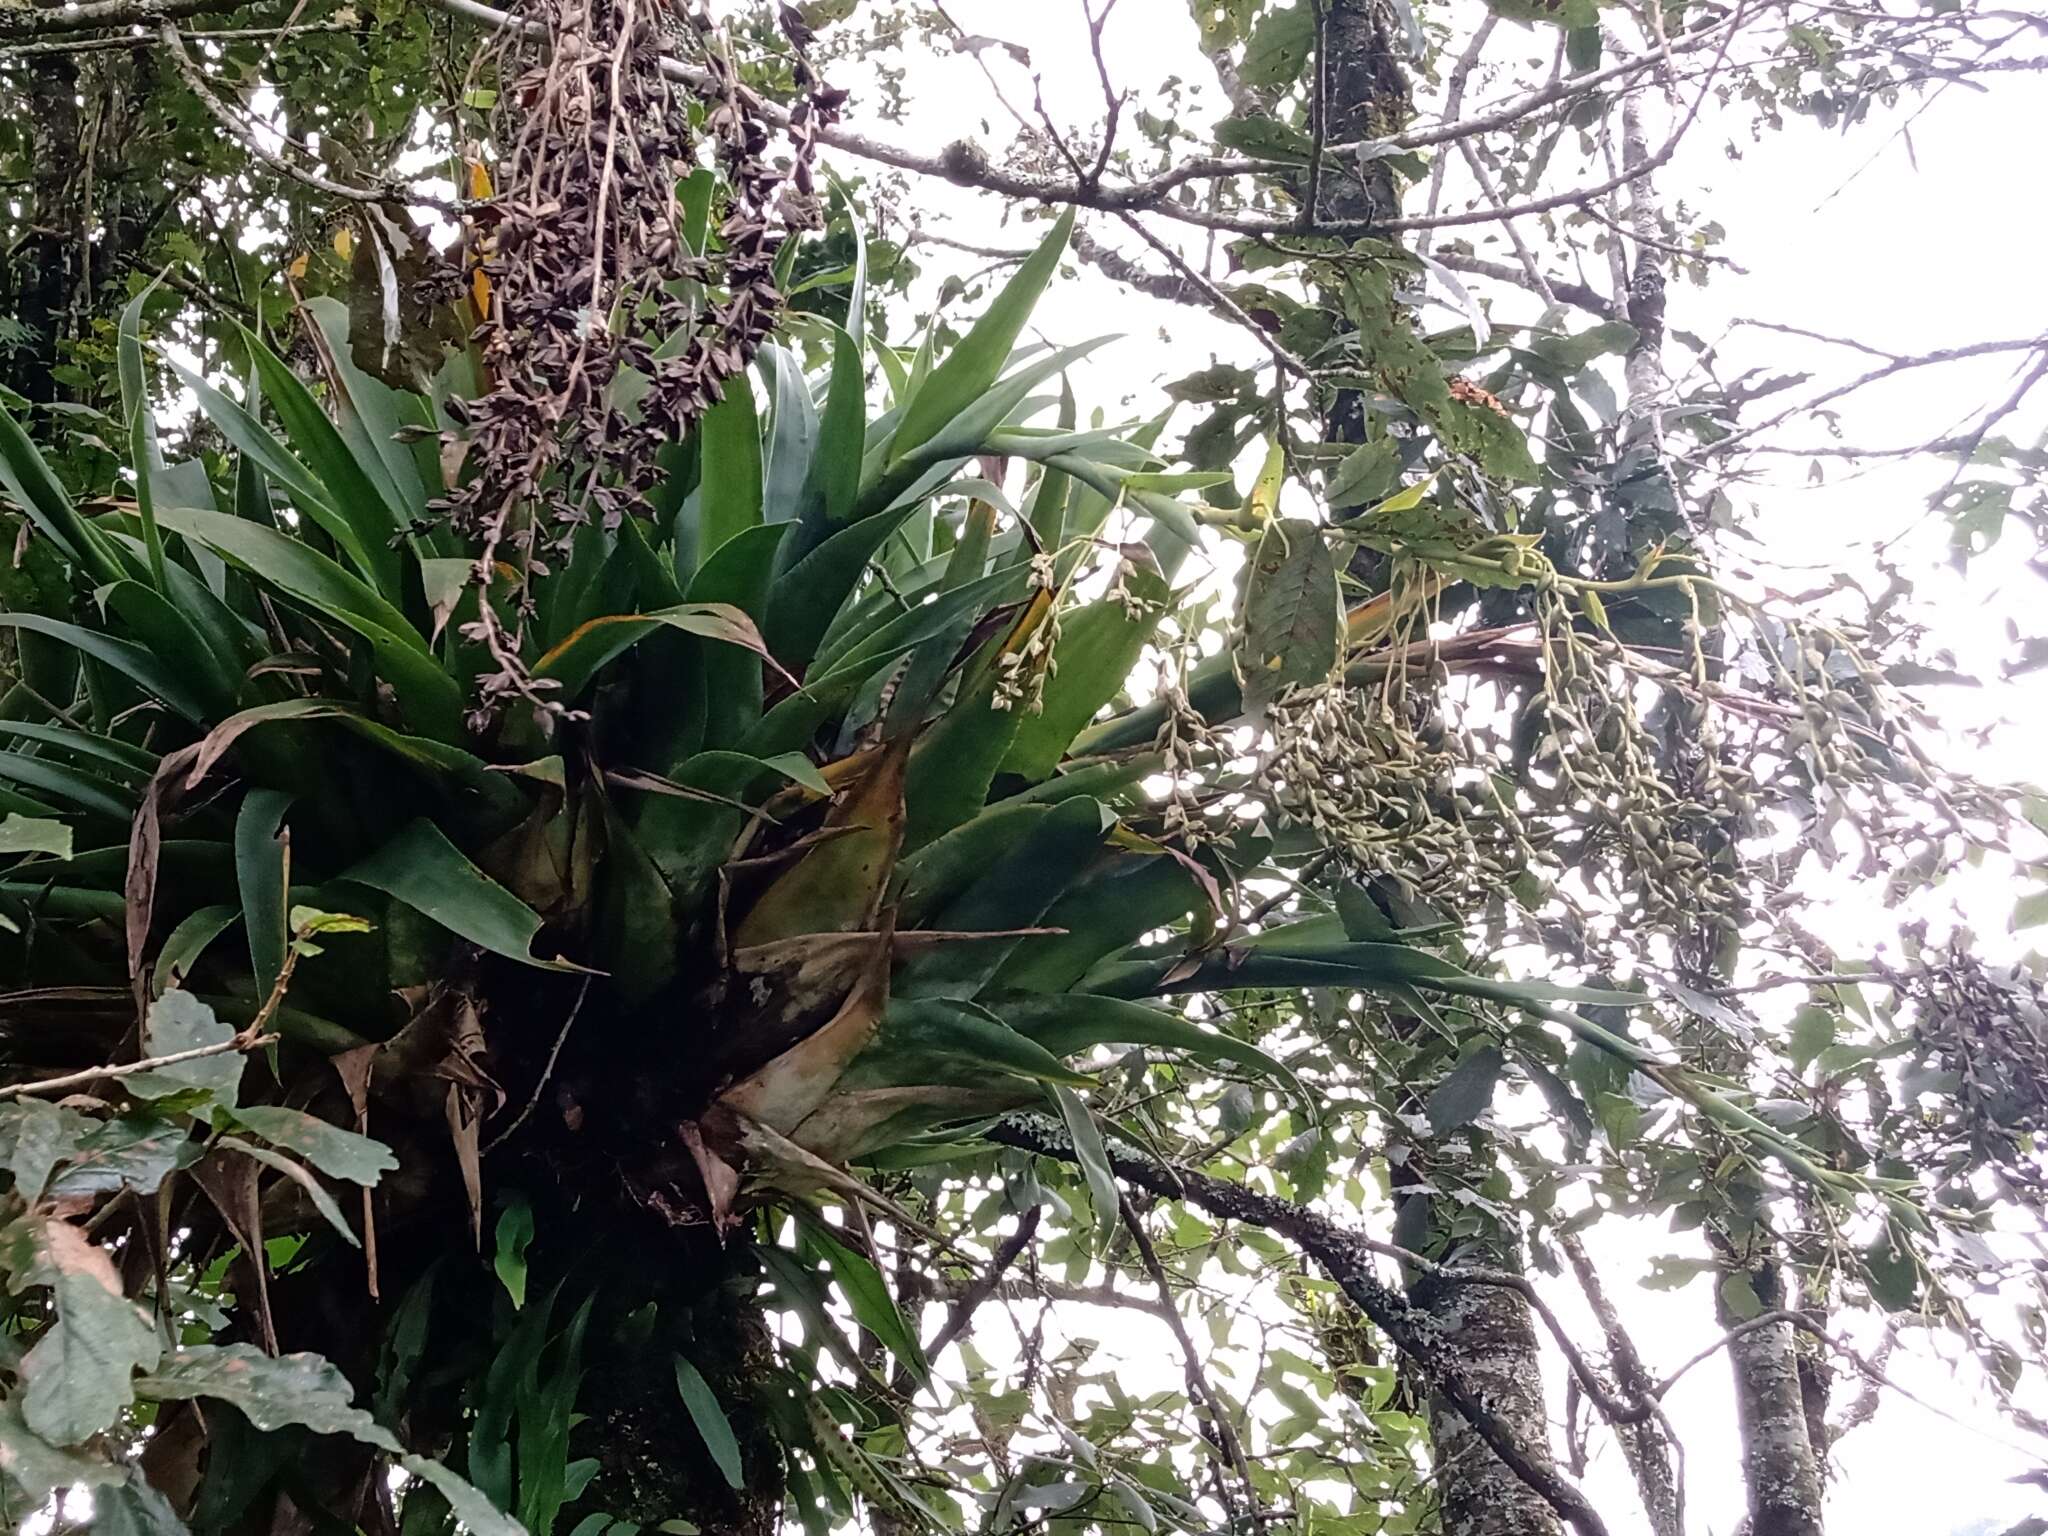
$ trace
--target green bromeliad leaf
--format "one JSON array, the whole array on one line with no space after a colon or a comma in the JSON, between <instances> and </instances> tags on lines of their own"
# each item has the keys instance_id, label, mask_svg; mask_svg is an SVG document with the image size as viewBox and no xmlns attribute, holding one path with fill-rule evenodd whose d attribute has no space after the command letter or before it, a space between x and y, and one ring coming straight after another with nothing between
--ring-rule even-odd
<instances>
[{"instance_id":1,"label":"green bromeliad leaf","mask_svg":"<svg viewBox=\"0 0 2048 1536\"><path fill-rule=\"evenodd\" d=\"M543 923L533 910L477 867L430 821L421 817L368 858L348 869L341 878L381 890L461 937L496 954L545 969L572 970L577 968L564 960L536 958L530 948Z\"/></svg>"},{"instance_id":2,"label":"green bromeliad leaf","mask_svg":"<svg viewBox=\"0 0 2048 1536\"><path fill-rule=\"evenodd\" d=\"M969 332L906 401L889 449L892 461L900 461L933 437L993 385L1066 249L1074 218L1073 207L1066 207L1032 255L1026 259Z\"/></svg>"}]
</instances>

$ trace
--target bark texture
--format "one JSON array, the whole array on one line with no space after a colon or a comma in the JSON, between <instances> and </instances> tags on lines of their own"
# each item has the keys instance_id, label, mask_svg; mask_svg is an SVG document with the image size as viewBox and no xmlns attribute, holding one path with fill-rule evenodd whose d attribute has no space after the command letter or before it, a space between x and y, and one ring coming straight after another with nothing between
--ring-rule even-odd
<instances>
[{"instance_id":1,"label":"bark texture","mask_svg":"<svg viewBox=\"0 0 2048 1536\"><path fill-rule=\"evenodd\" d=\"M1427 1282L1415 1288L1414 1299L1438 1321L1463 1370L1524 1445L1548 1455L1548 1428L1535 1333L1527 1306L1514 1292L1488 1287ZM1445 1536L1547 1536L1562 1529L1551 1507L1499 1459L1464 1418L1433 1395L1429 1413ZM1486 1257L1490 1267L1507 1267L1515 1255L1495 1251Z\"/></svg>"},{"instance_id":2,"label":"bark texture","mask_svg":"<svg viewBox=\"0 0 2048 1536\"><path fill-rule=\"evenodd\" d=\"M1744 1333L1729 1344L1728 1355L1735 1382L1744 1474L1748 1492L1750 1536L1823 1536L1822 1494L1817 1457L1811 1440L1793 1330L1788 1324L1779 1323ZM1763 1309L1774 1310L1784 1306L1782 1273L1774 1260L1755 1261L1745 1272ZM1740 1321L1721 1300L1720 1319L1725 1328Z\"/></svg>"},{"instance_id":3,"label":"bark texture","mask_svg":"<svg viewBox=\"0 0 2048 1536\"><path fill-rule=\"evenodd\" d=\"M1424 1275L1409 1284L1410 1299L1437 1323L1445 1347L1489 1407L1530 1456L1554 1471L1537 1336L1529 1305L1514 1291ZM1557 1536L1562 1527L1554 1509L1478 1436L1470 1422L1436 1394L1432 1394L1428 1412L1444 1536ZM1519 1239L1503 1232L1461 1249L1456 1258L1473 1265L1519 1273L1523 1267ZM1447 1203L1430 1216L1443 1219L1459 1208ZM1430 1196L1416 1192L1403 1199L1430 1202Z\"/></svg>"},{"instance_id":4,"label":"bark texture","mask_svg":"<svg viewBox=\"0 0 2048 1536\"><path fill-rule=\"evenodd\" d=\"M1401 33L1388 0L1329 0L1324 12L1321 52L1314 66L1321 72L1326 143L1340 144L1398 134L1414 113L1402 64ZM1399 188L1393 171L1383 159L1361 162L1351 150L1329 152L1318 190L1318 215L1341 221L1391 217L1399 212Z\"/></svg>"},{"instance_id":5,"label":"bark texture","mask_svg":"<svg viewBox=\"0 0 2048 1536\"><path fill-rule=\"evenodd\" d=\"M740 1449L743 1487L732 1490L712 1459L679 1394L671 1353L658 1347L602 1358L586 1376L577 1399L581 1422L572 1441L577 1454L596 1458L600 1466L588 1488L558 1519L558 1530L573 1530L584 1518L601 1513L651 1530L665 1521L686 1520L707 1536L774 1536L785 1477L779 1441L748 1395L775 1365L773 1346L759 1311L736 1306L726 1330L701 1332L692 1342L693 1358L726 1409Z\"/></svg>"}]
</instances>

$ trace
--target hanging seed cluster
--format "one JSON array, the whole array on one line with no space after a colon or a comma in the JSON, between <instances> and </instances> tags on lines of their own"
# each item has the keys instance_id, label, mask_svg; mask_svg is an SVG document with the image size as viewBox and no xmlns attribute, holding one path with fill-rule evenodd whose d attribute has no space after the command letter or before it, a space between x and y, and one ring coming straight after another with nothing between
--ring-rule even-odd
<instances>
[{"instance_id":1,"label":"hanging seed cluster","mask_svg":"<svg viewBox=\"0 0 2048 1536\"><path fill-rule=\"evenodd\" d=\"M488 647L497 668L480 682L479 716L486 717L513 695L552 711L520 657L532 586L582 527L646 513L648 495L663 474L658 451L679 441L752 361L784 307L773 273L784 240L820 222L811 169L816 137L845 100L812 72L802 53L809 34L785 7L800 94L788 121L794 168L786 175L768 159L775 135L758 99L740 83L723 40L701 12L688 12L676 29L666 0L557 0L534 59L502 97L505 154L496 198L476 211L476 223L490 234L491 309L478 338L491 389L468 407L470 476L444 506L457 529L477 542L476 585L485 598L465 637ZM699 158L688 110L692 90L709 104L704 124L722 176L718 255L691 249L675 189ZM687 91L665 77L663 54L679 42L692 47L698 69Z\"/></svg>"},{"instance_id":2,"label":"hanging seed cluster","mask_svg":"<svg viewBox=\"0 0 2048 1536\"><path fill-rule=\"evenodd\" d=\"M1675 716L1663 742L1649 730L1637 705L1638 676L1621 650L1584 633L1557 595L1546 592L1535 603L1543 659L1542 686L1519 752L1522 779L1545 811L1570 818L1583 835L1582 853L1599 852L1607 861L1617 885L1635 903L1631 921L1668 931L1706 925L1733 928L1745 901L1744 883L1733 852L1751 808L1740 781L1746 776L1719 752L1714 718L1695 699L1664 693L1662 703Z\"/></svg>"},{"instance_id":3,"label":"hanging seed cluster","mask_svg":"<svg viewBox=\"0 0 2048 1536\"><path fill-rule=\"evenodd\" d=\"M1362 872L1398 874L1426 892L1467 902L1497 894L1526 870L1550 876L1575 872L1608 897L1587 917L1619 904L1597 925L1610 934L1732 934L1749 919L1758 874L1741 851L1765 807L1825 806L1857 828L1872 857L1897 864L1901 848L1930 846L1929 795L1950 832L2010 820L1991 795L1950 784L1928 768L1880 675L1845 636L1781 619L1720 592L1711 624L1703 620L1697 591L1683 651L1673 662L1642 655L1592 624L1539 555L1524 570L1533 622L1522 673L1526 701L1512 725L1497 704L1475 707L1449 690L1459 642L1448 641L1449 667L1425 634L1428 604L1418 605L1380 642L1388 656L1428 655L1429 665L1393 665L1378 686L1300 689L1274 705L1254 796L1344 851ZM1808 841L1827 856L1828 816L1812 813Z\"/></svg>"},{"instance_id":4,"label":"hanging seed cluster","mask_svg":"<svg viewBox=\"0 0 2048 1536\"><path fill-rule=\"evenodd\" d=\"M1950 1093L1960 1121L1957 1131L1967 1144L1969 1165L1992 1162L2037 1205L2048 1201L2048 1188L2036 1150L2042 1131L2048 1131L2048 998L2039 979L2016 967L1987 965L1973 953L1969 937L1957 932L1942 949L1923 949L1915 969L1898 977L1900 992L1913 1003L1915 1047L1926 1061L1955 1076Z\"/></svg>"},{"instance_id":5,"label":"hanging seed cluster","mask_svg":"<svg viewBox=\"0 0 2048 1536\"><path fill-rule=\"evenodd\" d=\"M1344 851L1361 874L1398 874L1426 894L1465 896L1480 888L1499 888L1534 856L1517 813L1494 793L1489 776L1470 772L1477 757L1472 744L1453 736L1439 707L1397 671L1383 687L1361 690L1332 685L1298 692L1273 706L1269 789L1281 820L1311 827L1330 844Z\"/></svg>"}]
</instances>

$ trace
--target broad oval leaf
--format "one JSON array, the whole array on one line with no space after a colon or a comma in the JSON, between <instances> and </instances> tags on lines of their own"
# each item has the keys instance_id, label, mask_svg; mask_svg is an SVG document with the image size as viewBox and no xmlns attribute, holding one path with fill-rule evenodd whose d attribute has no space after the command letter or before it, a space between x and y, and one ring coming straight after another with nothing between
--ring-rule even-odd
<instances>
[{"instance_id":1,"label":"broad oval leaf","mask_svg":"<svg viewBox=\"0 0 2048 1536\"><path fill-rule=\"evenodd\" d=\"M1257 716L1289 687L1320 682L1330 674L1337 661L1341 609L1334 559L1318 525L1299 519L1279 519L1267 524L1247 571L1240 635L1235 650L1236 669L1242 684L1244 709Z\"/></svg>"}]
</instances>

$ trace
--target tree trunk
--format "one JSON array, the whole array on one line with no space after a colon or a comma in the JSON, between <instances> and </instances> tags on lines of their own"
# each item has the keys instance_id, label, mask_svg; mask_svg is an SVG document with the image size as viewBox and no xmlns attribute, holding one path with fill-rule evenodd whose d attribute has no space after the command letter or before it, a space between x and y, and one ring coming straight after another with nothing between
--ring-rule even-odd
<instances>
[{"instance_id":1,"label":"tree trunk","mask_svg":"<svg viewBox=\"0 0 2048 1536\"><path fill-rule=\"evenodd\" d=\"M776 1536L785 1485L775 1348L757 1298L758 1271L746 1245L722 1245L708 1224L677 1226L630 1200L568 1199L534 1157L492 1164L481 1251L472 1245L468 1200L453 1176L426 1189L378 1191L379 1295L372 1296L363 1266L337 1256L269 1277L267 1315L279 1350L322 1352L356 1385L357 1397L412 1449L442 1458L515 1514L552 1512L551 1529L566 1533L597 1513L650 1530L678 1520L708 1536ZM250 1436L235 1417L206 1404L205 1451L151 1472L159 1488L184 1489L180 1507L213 1514L199 1523L234 1536L311 1536L353 1526L369 1536L398 1536L383 1459L344 1436ZM733 1487L679 1387L679 1358L703 1378L737 1444L741 1477ZM510 1271L494 1265L496 1213L523 1183L534 1235ZM402 1515L406 1533L452 1532L432 1490L414 1490ZM404 1141L407 1128L390 1109L375 1131ZM243 1313L251 1339L262 1337L257 1306ZM580 1488L568 1468L595 1463ZM184 1225L198 1225L211 1214L197 1204Z\"/></svg>"},{"instance_id":2,"label":"tree trunk","mask_svg":"<svg viewBox=\"0 0 2048 1536\"><path fill-rule=\"evenodd\" d=\"M651 1531L666 1521L685 1520L707 1536L775 1536L785 1475L780 1442L747 1394L762 1383L776 1362L763 1316L749 1302L733 1307L727 1329L696 1331L690 1355L726 1411L741 1453L742 1486L735 1490L725 1480L679 1394L673 1352L656 1346L615 1353L593 1362L577 1400L584 1417L571 1444L575 1455L595 1458L600 1466L588 1489L557 1519L558 1530L573 1530L584 1517L601 1512Z\"/></svg>"},{"instance_id":3,"label":"tree trunk","mask_svg":"<svg viewBox=\"0 0 2048 1536\"><path fill-rule=\"evenodd\" d=\"M11 315L26 331L4 371L4 382L35 403L46 403L59 397L53 371L59 359L58 346L67 331L84 248L85 215L81 158L83 139L78 99L79 69L74 55L36 55L26 62L28 127L31 138L33 168L23 220L25 231L6 273Z\"/></svg>"},{"instance_id":4,"label":"tree trunk","mask_svg":"<svg viewBox=\"0 0 2048 1536\"><path fill-rule=\"evenodd\" d=\"M1323 13L1322 48L1315 64L1323 87L1325 144L1344 144L1390 136L1401 131L1413 114L1413 105L1399 59L1398 26L1389 0L1330 0ZM1351 150L1328 152L1318 185L1317 216L1344 221L1390 217L1399 212L1399 193L1393 170L1381 159L1361 162Z\"/></svg>"},{"instance_id":5,"label":"tree trunk","mask_svg":"<svg viewBox=\"0 0 2048 1536\"><path fill-rule=\"evenodd\" d=\"M1410 1285L1410 1297L1436 1320L1457 1356L1460 1371L1483 1392L1485 1400L1522 1445L1548 1462L1550 1441L1537 1338L1528 1306L1517 1293L1497 1286L1468 1285L1425 1275ZM1444 1536L1555 1536L1562 1528L1551 1506L1495 1455L1460 1414L1433 1395L1428 1409ZM1490 1238L1459 1256L1471 1264L1519 1272L1522 1266L1519 1242L1510 1236Z\"/></svg>"},{"instance_id":6,"label":"tree trunk","mask_svg":"<svg viewBox=\"0 0 2048 1536\"><path fill-rule=\"evenodd\" d=\"M1810 1437L1793 1330L1788 1323L1776 1323L1744 1333L1729 1344L1728 1353L1734 1379L1749 1506L1750 1536L1823 1536L1822 1497L1817 1458ZM1764 1310L1776 1310L1784 1305L1783 1277L1776 1260L1765 1258L1742 1269ZM1740 1320L1721 1296L1716 1304L1722 1326L1734 1327Z\"/></svg>"},{"instance_id":7,"label":"tree trunk","mask_svg":"<svg viewBox=\"0 0 2048 1536\"><path fill-rule=\"evenodd\" d=\"M1409 1276L1409 1298L1436 1321L1462 1372L1522 1447L1547 1467L1551 1460L1549 1426L1537 1338L1530 1309L1519 1293L1502 1287L1460 1284L1453 1278L1416 1269ZM1474 1186L1493 1158L1487 1136L1475 1127L1414 1145L1396 1170L1396 1239L1442 1263L1522 1272L1523 1258L1518 1234L1493 1227L1481 1235L1449 1237L1453 1222L1477 1210L1434 1194L1434 1189L1461 1183ZM1561 1525L1554 1509L1492 1450L1457 1411L1432 1394L1428 1415L1444 1536L1559 1536Z\"/></svg>"}]
</instances>

